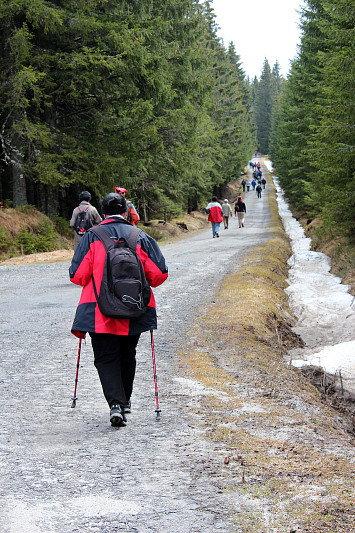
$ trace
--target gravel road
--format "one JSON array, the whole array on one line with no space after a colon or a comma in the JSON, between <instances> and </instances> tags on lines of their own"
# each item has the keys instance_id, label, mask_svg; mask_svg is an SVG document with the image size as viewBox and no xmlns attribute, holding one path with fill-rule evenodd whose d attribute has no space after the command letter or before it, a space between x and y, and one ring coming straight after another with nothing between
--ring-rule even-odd
<instances>
[{"instance_id":1,"label":"gravel road","mask_svg":"<svg viewBox=\"0 0 355 533\"><path fill-rule=\"evenodd\" d=\"M236 525L229 519L231 502L223 495L223 466L224 450L205 439L197 418L188 411L191 406L198 406L201 391L197 383L185 379L179 372L176 355L185 335L184 330L212 298L225 274L238 269L238 259L268 238L269 211L266 191L259 200L254 191L244 194L247 206L246 227L238 230L237 218L232 217L229 230L221 230L219 239L213 239L210 228L162 248L169 268L169 280L155 291L159 320L155 340L160 404L162 411L160 423L155 421L155 399L149 334L143 334L139 343L137 373L132 401L132 413L125 428L110 428L108 411L93 363L93 356L89 338L83 346L78 388L77 409L71 409L78 341L69 333L81 289L71 284L68 277L68 263L0 267L0 294L1 310L0 327L2 360L0 369L2 426L0 460L1 472L0 493L1 497L0 528L1 533L110 533L118 531L133 532L185 533L200 532L208 533L236 531ZM234 510L242 504L233 502Z\"/></svg>"}]
</instances>

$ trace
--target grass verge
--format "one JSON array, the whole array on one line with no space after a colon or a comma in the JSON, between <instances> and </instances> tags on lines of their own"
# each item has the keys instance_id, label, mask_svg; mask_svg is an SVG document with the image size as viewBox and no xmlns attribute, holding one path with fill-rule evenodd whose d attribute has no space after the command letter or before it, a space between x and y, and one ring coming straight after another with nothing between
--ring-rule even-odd
<instances>
[{"instance_id":1,"label":"grass verge","mask_svg":"<svg viewBox=\"0 0 355 533\"><path fill-rule=\"evenodd\" d=\"M209 388L210 394L204 397L195 412L206 436L213 441L220 453L219 484L230 502L237 531L256 533L274 531L341 532L352 530L355 514L354 485L355 479L354 450L350 423L323 401L319 392L298 370L285 364L282 357L285 351L302 342L291 330L294 320L287 305L287 298L284 292L288 268L286 262L290 252L289 244L278 215L275 194L269 194L272 217L269 240L246 257L237 273L227 276L206 312L195 321L187 335L188 341L180 354L179 371Z\"/></svg>"}]
</instances>

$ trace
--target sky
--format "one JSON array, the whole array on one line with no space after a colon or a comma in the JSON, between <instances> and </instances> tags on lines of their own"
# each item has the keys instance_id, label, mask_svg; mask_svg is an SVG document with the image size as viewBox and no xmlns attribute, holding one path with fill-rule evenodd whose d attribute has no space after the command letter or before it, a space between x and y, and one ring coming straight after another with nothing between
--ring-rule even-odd
<instances>
[{"instance_id":1,"label":"sky","mask_svg":"<svg viewBox=\"0 0 355 533\"><path fill-rule=\"evenodd\" d=\"M290 66L290 61L297 55L297 44L299 44L300 30L298 26L301 17L297 13L304 4L303 0L213 0L212 6L216 15L216 22L220 29L217 34L223 39L225 47L228 47L229 42L233 40L237 53L241 59L243 69L249 78L260 77L265 56L272 68L277 59L280 65L282 75L286 76Z\"/></svg>"}]
</instances>

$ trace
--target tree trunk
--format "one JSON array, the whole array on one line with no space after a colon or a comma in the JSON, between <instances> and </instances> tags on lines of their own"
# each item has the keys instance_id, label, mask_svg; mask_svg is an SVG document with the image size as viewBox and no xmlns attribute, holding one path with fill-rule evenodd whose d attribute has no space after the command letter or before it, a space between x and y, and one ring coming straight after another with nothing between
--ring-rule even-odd
<instances>
[{"instance_id":1,"label":"tree trunk","mask_svg":"<svg viewBox=\"0 0 355 533\"><path fill-rule=\"evenodd\" d=\"M17 160L13 160L12 165L12 171L13 193L13 199L14 207L21 205L27 205L28 201L27 202L26 183L25 178L23 172L23 160L21 156Z\"/></svg>"},{"instance_id":2,"label":"tree trunk","mask_svg":"<svg viewBox=\"0 0 355 533\"><path fill-rule=\"evenodd\" d=\"M54 217L58 215L59 206L58 191L58 187L56 186L48 186L47 191L47 205L46 214L49 218L54 219Z\"/></svg>"}]
</instances>

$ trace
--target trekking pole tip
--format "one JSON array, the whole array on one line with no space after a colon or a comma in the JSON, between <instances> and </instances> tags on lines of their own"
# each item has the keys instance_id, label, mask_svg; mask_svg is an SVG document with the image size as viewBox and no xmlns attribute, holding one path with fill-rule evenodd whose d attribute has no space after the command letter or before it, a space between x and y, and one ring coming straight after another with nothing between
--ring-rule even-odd
<instances>
[{"instance_id":1,"label":"trekking pole tip","mask_svg":"<svg viewBox=\"0 0 355 533\"><path fill-rule=\"evenodd\" d=\"M155 409L156 415L156 421L159 421L160 420L161 410L159 409Z\"/></svg>"},{"instance_id":2,"label":"trekking pole tip","mask_svg":"<svg viewBox=\"0 0 355 533\"><path fill-rule=\"evenodd\" d=\"M75 408L76 406L77 397L73 397L75 398L72 398L72 403L71 408Z\"/></svg>"}]
</instances>

